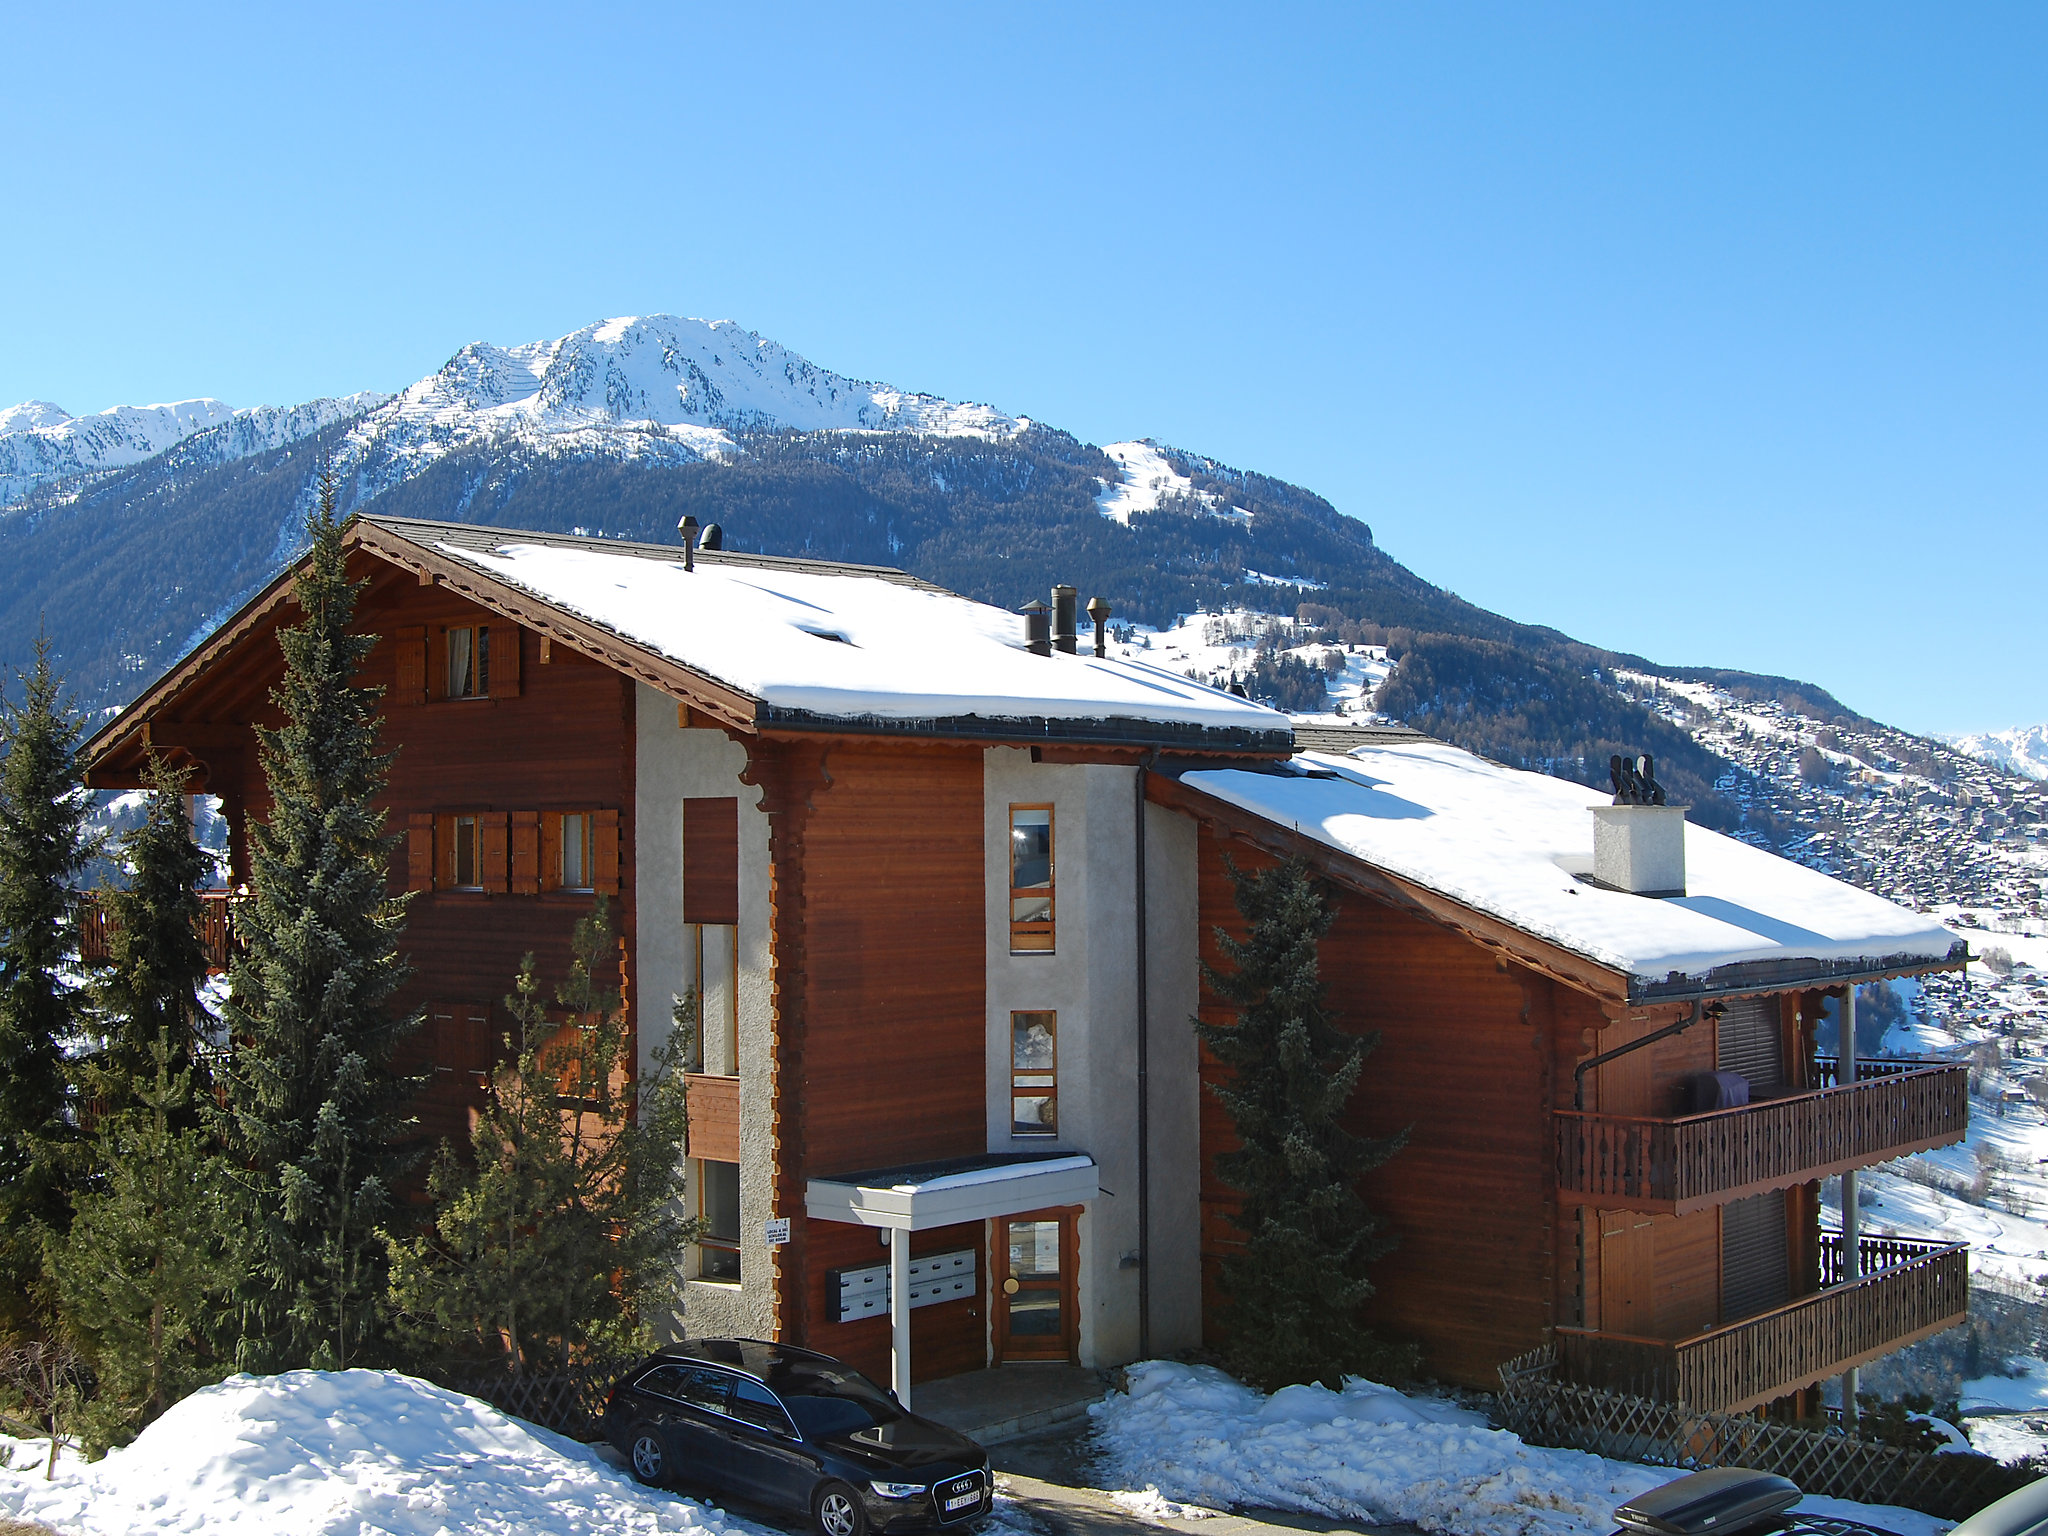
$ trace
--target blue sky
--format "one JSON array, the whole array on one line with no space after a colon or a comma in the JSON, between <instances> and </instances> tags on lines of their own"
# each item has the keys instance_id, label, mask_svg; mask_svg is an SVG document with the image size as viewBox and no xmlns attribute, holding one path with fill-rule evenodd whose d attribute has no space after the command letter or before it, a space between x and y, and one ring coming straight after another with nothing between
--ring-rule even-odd
<instances>
[{"instance_id":1,"label":"blue sky","mask_svg":"<svg viewBox=\"0 0 2048 1536\"><path fill-rule=\"evenodd\" d=\"M210 393L238 406L406 384L474 338L515 344L611 315L663 311L737 320L835 370L1023 411L1096 443L1147 435L1307 485L1371 524L1383 547L1426 577L1496 610L1659 659L1783 673L1821 683L1853 707L1918 730L1970 730L2048 719L2046 518L2048 12L2023 6L1622 6L703 7L657 6L9 9L9 85L0 95L0 403L40 396L75 412Z\"/></svg>"}]
</instances>

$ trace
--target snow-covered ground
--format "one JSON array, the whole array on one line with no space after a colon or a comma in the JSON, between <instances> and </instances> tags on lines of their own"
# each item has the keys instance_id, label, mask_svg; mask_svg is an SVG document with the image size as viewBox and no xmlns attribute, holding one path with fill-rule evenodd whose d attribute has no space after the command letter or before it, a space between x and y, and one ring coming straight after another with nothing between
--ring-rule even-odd
<instances>
[{"instance_id":1,"label":"snow-covered ground","mask_svg":"<svg viewBox=\"0 0 2048 1536\"><path fill-rule=\"evenodd\" d=\"M1325 671L1327 698L1325 710L1295 718L1316 723L1365 723L1378 719L1371 711L1372 695L1394 669L1383 646L1327 644L1310 639L1314 628L1295 619L1244 609L1232 609L1219 613L1196 613L1163 630L1143 625L1119 626L1109 649L1115 657L1148 663L1220 688L1249 675L1263 644L1276 656L1297 659ZM1332 658L1341 658L1341 672L1328 671Z\"/></svg>"},{"instance_id":2,"label":"snow-covered ground","mask_svg":"<svg viewBox=\"0 0 2048 1536\"><path fill-rule=\"evenodd\" d=\"M1132 514L1156 510L1166 498L1183 498L1207 510L1211 515L1249 525L1251 514L1212 495L1196 491L1191 479L1174 468L1155 441L1144 440L1107 444L1102 451L1119 465L1123 475L1114 485L1104 480L1095 504L1105 517L1127 526Z\"/></svg>"},{"instance_id":3,"label":"snow-covered ground","mask_svg":"<svg viewBox=\"0 0 2048 1536\"><path fill-rule=\"evenodd\" d=\"M1376 1523L1402 1522L1459 1536L1585 1536L1612 1531L1616 1506L1681 1474L1672 1469L1639 1466L1578 1452L1529 1446L1509 1432L1488 1427L1483 1416L1439 1399L1411 1396L1356 1378L1340 1394L1319 1386L1292 1386L1265 1397L1213 1368L1155 1361L1129 1367L1129 1391L1112 1394L1093 1409L1105 1483L1126 1490L1119 1501L1138 1513L1172 1515L1175 1505L1264 1507ZM1906 1536L1938 1536L1950 1523L1905 1509L1809 1498L1800 1510L1859 1519Z\"/></svg>"},{"instance_id":4,"label":"snow-covered ground","mask_svg":"<svg viewBox=\"0 0 2048 1536\"><path fill-rule=\"evenodd\" d=\"M1999 731L1942 738L1959 750L1972 757L2031 779L2048 780L2048 723Z\"/></svg>"}]
</instances>

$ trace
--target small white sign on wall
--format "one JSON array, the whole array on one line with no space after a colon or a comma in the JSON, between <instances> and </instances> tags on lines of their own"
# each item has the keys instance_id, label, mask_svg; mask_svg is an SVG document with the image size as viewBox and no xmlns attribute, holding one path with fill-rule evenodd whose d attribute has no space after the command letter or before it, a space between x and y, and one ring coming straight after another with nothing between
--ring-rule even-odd
<instances>
[{"instance_id":1,"label":"small white sign on wall","mask_svg":"<svg viewBox=\"0 0 2048 1536\"><path fill-rule=\"evenodd\" d=\"M788 1244L791 1239L791 1220L787 1217L776 1217L765 1220L765 1239L768 1246L778 1246Z\"/></svg>"}]
</instances>

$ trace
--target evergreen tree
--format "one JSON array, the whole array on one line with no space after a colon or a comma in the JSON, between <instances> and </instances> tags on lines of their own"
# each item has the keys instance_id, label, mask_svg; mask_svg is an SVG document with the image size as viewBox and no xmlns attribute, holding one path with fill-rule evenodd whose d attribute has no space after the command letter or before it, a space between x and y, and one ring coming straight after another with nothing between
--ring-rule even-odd
<instances>
[{"instance_id":1,"label":"evergreen tree","mask_svg":"<svg viewBox=\"0 0 2048 1536\"><path fill-rule=\"evenodd\" d=\"M175 1079L194 1067L204 1011L199 1000L208 970L199 924L203 915L197 886L209 871L209 859L193 839L183 797L185 775L154 753L146 766L148 799L146 819L118 845L128 869L128 885L100 894L108 920L109 966L95 984L94 1001L103 1042L95 1074L95 1100L102 1114L117 1114L134 1100L132 1085L149 1085L157 1075L159 1050L169 1050L168 1070ZM197 1110L190 1093L178 1115L182 1126L197 1124ZM196 1092L205 1094L203 1071Z\"/></svg>"},{"instance_id":2,"label":"evergreen tree","mask_svg":"<svg viewBox=\"0 0 2048 1536\"><path fill-rule=\"evenodd\" d=\"M123 1443L178 1399L233 1369L231 1301L252 1254L227 1168L193 1114L193 1069L173 1065L189 1058L189 1023L175 1017L160 1020L147 1073L107 1083L108 1068L96 1067L87 1079L95 1100L120 1106L96 1118L90 1143L97 1179L78 1199L69 1232L50 1241L47 1258L66 1333L79 1344L93 1369L97 1389L76 1420L93 1449Z\"/></svg>"},{"instance_id":3,"label":"evergreen tree","mask_svg":"<svg viewBox=\"0 0 2048 1536\"><path fill-rule=\"evenodd\" d=\"M7 752L0 764L0 1333L22 1329L49 1300L42 1283L41 1254L45 1231L63 1229L67 1208L61 1162L70 1138L64 1050L78 1032L81 1001L65 973L76 953L76 882L93 851L78 753L82 722L61 698L47 638L38 638L32 669L17 676L24 692L18 705L0 699L0 734Z\"/></svg>"},{"instance_id":4,"label":"evergreen tree","mask_svg":"<svg viewBox=\"0 0 2048 1536\"><path fill-rule=\"evenodd\" d=\"M1260 873L1231 869L1237 907L1250 931L1242 943L1216 930L1229 972L1203 965L1205 984L1237 1011L1234 1024L1193 1023L1204 1044L1231 1076L1213 1088L1233 1121L1240 1147L1217 1157L1217 1173L1243 1200L1231 1222L1244 1234L1243 1247L1222 1261L1228 1365L1239 1377L1266 1390L1311 1379L1337 1389L1346 1375L1398 1376L1413 1366L1412 1352L1378 1340L1361 1324L1359 1309L1374 1292L1365 1269L1393 1246L1356 1192L1358 1175L1387 1161L1405 1144L1406 1134L1363 1140L1343 1130L1341 1120L1377 1036L1345 1036L1328 1021L1316 947L1335 918L1299 858Z\"/></svg>"},{"instance_id":5,"label":"evergreen tree","mask_svg":"<svg viewBox=\"0 0 2048 1536\"><path fill-rule=\"evenodd\" d=\"M679 1253L698 1228L677 1209L675 1176L683 1154L688 1121L681 1069L697 1027L694 996L677 1004L676 1029L647 1073L637 1072L617 986L601 979L617 971L616 941L607 902L600 896L595 912L575 927L571 976L554 994L568 1020L549 1019L532 955L526 956L507 1006L519 1027L513 1058L498 1066L472 1133L467 1162L444 1142L430 1177L433 1230L391 1245L393 1302L422 1352L474 1351L503 1360L514 1369L648 1347L653 1319L674 1301Z\"/></svg>"},{"instance_id":6,"label":"evergreen tree","mask_svg":"<svg viewBox=\"0 0 2048 1536\"><path fill-rule=\"evenodd\" d=\"M408 974L396 950L406 899L386 892L395 844L377 804L393 756L378 751L377 690L351 683L377 638L349 631L361 585L348 581L332 476L323 474L318 508L306 524L310 550L295 587L304 622L281 632L285 676L271 696L287 724L256 732L272 804L270 819L251 825L251 899L237 912L236 931L244 947L232 966L223 1020L235 1045L226 1073L228 1146L249 1172L250 1216L260 1239L256 1286L246 1300L242 1361L247 1365L344 1368L375 1348L386 1251L377 1230L389 1219L394 1181L406 1164L404 1105L413 1085L392 1071L393 1050L420 1018L394 1015L388 1002Z\"/></svg>"}]
</instances>

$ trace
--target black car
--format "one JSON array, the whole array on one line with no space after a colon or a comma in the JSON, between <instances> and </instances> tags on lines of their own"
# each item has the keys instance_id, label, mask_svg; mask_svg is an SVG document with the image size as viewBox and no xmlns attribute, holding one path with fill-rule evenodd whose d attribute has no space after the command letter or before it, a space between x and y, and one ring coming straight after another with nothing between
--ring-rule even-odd
<instances>
[{"instance_id":1,"label":"black car","mask_svg":"<svg viewBox=\"0 0 2048 1536\"><path fill-rule=\"evenodd\" d=\"M821 1353L754 1340L690 1340L666 1347L619 1378L605 1409L605 1431L641 1481L656 1485L681 1482L810 1515L822 1536L934 1531L976 1525L993 1509L993 1482L987 1453L971 1439L906 1411L893 1396L845 1363Z\"/></svg>"}]
</instances>

